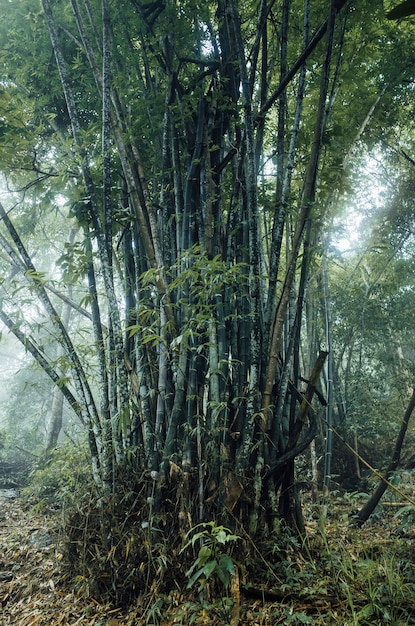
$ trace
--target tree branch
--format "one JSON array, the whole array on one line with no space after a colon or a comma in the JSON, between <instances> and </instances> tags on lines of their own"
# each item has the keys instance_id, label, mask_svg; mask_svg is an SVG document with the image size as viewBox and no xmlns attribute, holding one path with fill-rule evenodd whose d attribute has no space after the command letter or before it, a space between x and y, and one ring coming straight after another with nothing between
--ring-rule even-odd
<instances>
[{"instance_id":1,"label":"tree branch","mask_svg":"<svg viewBox=\"0 0 415 626\"><path fill-rule=\"evenodd\" d=\"M256 116L256 120L265 115L283 92L321 40L326 32L329 21L329 16L318 29L310 41L289 71L285 75L277 88L260 109ZM348 0L340 0L335 6L337 14L339 13Z\"/></svg>"}]
</instances>

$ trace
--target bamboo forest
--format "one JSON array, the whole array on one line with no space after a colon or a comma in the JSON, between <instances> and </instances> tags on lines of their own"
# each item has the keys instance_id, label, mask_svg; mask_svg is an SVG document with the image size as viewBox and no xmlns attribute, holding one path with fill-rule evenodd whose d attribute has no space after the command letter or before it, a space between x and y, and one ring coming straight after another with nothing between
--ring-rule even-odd
<instances>
[{"instance_id":1,"label":"bamboo forest","mask_svg":"<svg viewBox=\"0 0 415 626\"><path fill-rule=\"evenodd\" d=\"M174 625L271 626L278 624L415 625L415 427L411 420L415 402L415 6L414 0L83 0L0 0L0 623L6 625L170 626Z\"/></svg>"}]
</instances>

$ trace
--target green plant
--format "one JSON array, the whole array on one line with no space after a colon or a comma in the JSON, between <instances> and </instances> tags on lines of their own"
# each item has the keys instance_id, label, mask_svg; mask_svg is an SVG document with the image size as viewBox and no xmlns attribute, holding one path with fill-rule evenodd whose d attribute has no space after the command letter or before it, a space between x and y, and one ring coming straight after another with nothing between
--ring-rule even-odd
<instances>
[{"instance_id":1,"label":"green plant","mask_svg":"<svg viewBox=\"0 0 415 626\"><path fill-rule=\"evenodd\" d=\"M81 444L76 446L68 443L58 447L46 458L39 460L30 475L29 485L25 488L23 495L36 501L36 508L41 509L45 507L59 508L70 503L74 503L79 497L78 490L81 486L85 488L91 481L90 469L87 460L86 448Z\"/></svg>"},{"instance_id":2,"label":"green plant","mask_svg":"<svg viewBox=\"0 0 415 626\"><path fill-rule=\"evenodd\" d=\"M146 625L151 626L157 626L160 624L162 617L162 609L165 605L165 597L161 596L147 609L146 614Z\"/></svg>"},{"instance_id":3,"label":"green plant","mask_svg":"<svg viewBox=\"0 0 415 626\"><path fill-rule=\"evenodd\" d=\"M285 612L286 613L284 621L285 624L306 624L304 623L311 624L316 622L312 617L307 615L301 612L294 612L290 609L286 609Z\"/></svg>"},{"instance_id":4,"label":"green plant","mask_svg":"<svg viewBox=\"0 0 415 626\"><path fill-rule=\"evenodd\" d=\"M408 527L412 527L414 523L415 517L415 506L411 504L402 507L395 513L394 518L401 518L397 530L399 532L405 531Z\"/></svg>"},{"instance_id":5,"label":"green plant","mask_svg":"<svg viewBox=\"0 0 415 626\"><path fill-rule=\"evenodd\" d=\"M187 588L191 589L197 581L199 584L198 591L201 593L206 590L207 580L212 577L214 577L219 580L223 587L227 588L230 582L231 577L235 571L234 562L232 558L225 548L239 540L239 536L235 535L228 529L222 526L217 526L214 522L200 523L187 533L186 538L191 537L182 549L181 552L199 543L200 547L196 559L186 573L188 580Z\"/></svg>"}]
</instances>

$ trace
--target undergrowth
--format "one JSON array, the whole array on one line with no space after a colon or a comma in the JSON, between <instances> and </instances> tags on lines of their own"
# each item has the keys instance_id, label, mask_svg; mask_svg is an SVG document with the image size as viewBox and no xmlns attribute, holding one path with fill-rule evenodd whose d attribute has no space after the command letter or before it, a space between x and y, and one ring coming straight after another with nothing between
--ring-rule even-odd
<instances>
[{"instance_id":1,"label":"undergrowth","mask_svg":"<svg viewBox=\"0 0 415 626\"><path fill-rule=\"evenodd\" d=\"M112 499L103 503L94 489L83 448L58 451L32 473L31 484L25 493L26 499L39 510L56 512L62 527L62 567L66 577L80 594L127 607L135 606L142 616L143 622L155 626L169 620L171 624L201 624L209 615L209 624L229 624L237 608L240 613L239 623L263 626L278 624L400 625L415 624L415 559L413 539L409 532L403 537L394 511L382 510L382 515L358 529L350 525L350 513L364 494L332 499L330 503L330 517L323 520L321 507L305 503L306 535L301 538L282 525L271 533L249 537L241 521L229 515L226 520L214 519L216 511L210 510L205 524L196 524L186 508L184 495L193 492L182 480L171 486L163 503L162 512L157 514L152 509L152 478L146 475L129 475L127 487L120 482Z\"/></svg>"},{"instance_id":2,"label":"undergrowth","mask_svg":"<svg viewBox=\"0 0 415 626\"><path fill-rule=\"evenodd\" d=\"M85 492L90 492L92 481L87 447L79 443L77 446L69 445L64 445L56 448L46 456L39 459L32 467L29 477L29 483L22 493L23 498L32 503L37 511L65 510L75 505L79 498Z\"/></svg>"}]
</instances>

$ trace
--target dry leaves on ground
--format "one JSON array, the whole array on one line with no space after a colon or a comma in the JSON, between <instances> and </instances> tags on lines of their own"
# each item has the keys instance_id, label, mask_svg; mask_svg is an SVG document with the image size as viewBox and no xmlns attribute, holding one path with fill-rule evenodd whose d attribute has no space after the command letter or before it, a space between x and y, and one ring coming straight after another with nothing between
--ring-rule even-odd
<instances>
[{"instance_id":1,"label":"dry leaves on ground","mask_svg":"<svg viewBox=\"0 0 415 626\"><path fill-rule=\"evenodd\" d=\"M104 624L114 626L128 623L117 619L117 614L121 615L120 611L112 610L89 599L85 599L66 589L61 579L60 568L59 538L54 533L49 519L24 508L18 499L6 499L1 502L0 519L0 570L9 573L11 579L0 583L0 594L1 626L57 626L74 625L96 626Z\"/></svg>"}]
</instances>

